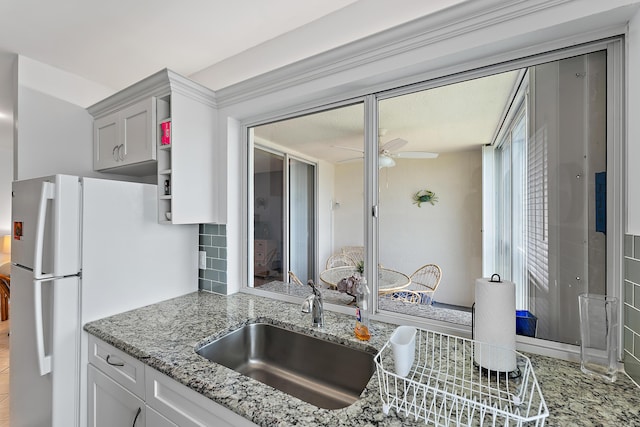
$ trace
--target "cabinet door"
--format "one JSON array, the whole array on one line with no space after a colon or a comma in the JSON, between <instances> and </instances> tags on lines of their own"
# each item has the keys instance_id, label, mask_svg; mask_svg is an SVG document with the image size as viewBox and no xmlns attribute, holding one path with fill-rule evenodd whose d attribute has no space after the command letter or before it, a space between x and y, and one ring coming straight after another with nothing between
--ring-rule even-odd
<instances>
[{"instance_id":1,"label":"cabinet door","mask_svg":"<svg viewBox=\"0 0 640 427\"><path fill-rule=\"evenodd\" d=\"M119 128L118 113L114 113L107 116L94 120L94 169L97 170L118 166L119 161L118 157L119 139Z\"/></svg>"},{"instance_id":2,"label":"cabinet door","mask_svg":"<svg viewBox=\"0 0 640 427\"><path fill-rule=\"evenodd\" d=\"M146 410L145 403L141 400L111 379L93 366L88 364L88 427L145 427L146 423Z\"/></svg>"},{"instance_id":3,"label":"cabinet door","mask_svg":"<svg viewBox=\"0 0 640 427\"><path fill-rule=\"evenodd\" d=\"M122 160L121 165L126 165L156 159L155 130L155 98L152 97L128 107L120 111L120 122L121 142L123 146Z\"/></svg>"}]
</instances>

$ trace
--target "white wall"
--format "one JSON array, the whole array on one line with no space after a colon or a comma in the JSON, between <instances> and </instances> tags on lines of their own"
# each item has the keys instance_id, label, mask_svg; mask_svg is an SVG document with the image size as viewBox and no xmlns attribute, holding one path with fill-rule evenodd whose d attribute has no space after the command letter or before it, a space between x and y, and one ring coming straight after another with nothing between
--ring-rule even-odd
<instances>
[{"instance_id":1,"label":"white wall","mask_svg":"<svg viewBox=\"0 0 640 427\"><path fill-rule=\"evenodd\" d=\"M18 64L19 84L51 96L85 108L113 94L116 90L91 81L84 78L67 72L24 56L20 55L18 58Z\"/></svg>"},{"instance_id":2,"label":"white wall","mask_svg":"<svg viewBox=\"0 0 640 427\"><path fill-rule=\"evenodd\" d=\"M13 72L17 55L4 53L0 53L0 235L10 234L11 224L11 183L13 179L13 101L14 96L13 85ZM5 260L0 259L0 264Z\"/></svg>"},{"instance_id":3,"label":"white wall","mask_svg":"<svg viewBox=\"0 0 640 427\"><path fill-rule=\"evenodd\" d=\"M226 87L271 70L279 68L311 56L386 29L465 1L466 0L403 0L400 8L397 3L386 0L356 1L333 13L327 15L284 34L210 66L190 76L195 80L215 90ZM339 31L327 31L327 29L339 29ZM364 15L367 20L361 20Z\"/></svg>"},{"instance_id":4,"label":"white wall","mask_svg":"<svg viewBox=\"0 0 640 427\"><path fill-rule=\"evenodd\" d=\"M640 116L640 81L637 77L640 73L640 11L629 22L627 37L626 65L627 69L626 75L627 91L627 145L626 149L627 169L626 189L627 209L627 226L626 233L640 236L640 192L637 184L640 180L640 144L640 120L636 119Z\"/></svg>"},{"instance_id":5,"label":"white wall","mask_svg":"<svg viewBox=\"0 0 640 427\"><path fill-rule=\"evenodd\" d=\"M126 180L141 180L149 182L148 178L139 178L93 172L93 118L84 108L111 94L115 91L82 78L19 55L15 77L14 90L17 96L14 102L14 118L17 122L14 149L14 179L25 179L54 174L66 174Z\"/></svg>"},{"instance_id":6,"label":"white wall","mask_svg":"<svg viewBox=\"0 0 640 427\"><path fill-rule=\"evenodd\" d=\"M482 165L481 150L455 153L442 154L436 159L420 160L396 159L396 167L380 169L379 182L379 262L383 266L409 275L423 265L429 263L437 263L443 270L442 281L436 296L436 301L471 307L474 297L474 281L482 274ZM336 200L340 202L340 207L335 213L334 237L336 249L348 245L363 245L363 207L362 162L337 165L335 188ZM418 208L411 197L418 191L424 189L434 191L440 200L433 205L427 203Z\"/></svg>"},{"instance_id":7,"label":"white wall","mask_svg":"<svg viewBox=\"0 0 640 427\"><path fill-rule=\"evenodd\" d=\"M11 186L13 170L12 152L12 148L4 148L0 147L0 236L10 234L11 226ZM0 264L2 261L0 258Z\"/></svg>"},{"instance_id":8,"label":"white wall","mask_svg":"<svg viewBox=\"0 0 640 427\"><path fill-rule=\"evenodd\" d=\"M54 97L20 85L18 89L18 105L16 110L18 119L17 140L17 150L15 154L17 161L17 179L26 179L35 177L60 173L83 175L93 175L92 166L92 118L84 108Z\"/></svg>"},{"instance_id":9,"label":"white wall","mask_svg":"<svg viewBox=\"0 0 640 427\"><path fill-rule=\"evenodd\" d=\"M323 270L326 260L334 251L334 234L326 231L333 230L333 226L335 219L334 210L335 194L334 196L335 180L335 165L321 160L318 164L318 219L318 231L316 234L318 237L318 245L317 264L319 269L318 274Z\"/></svg>"},{"instance_id":10,"label":"white wall","mask_svg":"<svg viewBox=\"0 0 640 427\"><path fill-rule=\"evenodd\" d=\"M334 184L335 192L335 203L333 213L333 226L332 230L334 247L332 253L338 251L345 246L364 246L364 198L363 165L362 161L355 162L343 163L335 166L335 180ZM321 261L323 266L327 258Z\"/></svg>"}]
</instances>

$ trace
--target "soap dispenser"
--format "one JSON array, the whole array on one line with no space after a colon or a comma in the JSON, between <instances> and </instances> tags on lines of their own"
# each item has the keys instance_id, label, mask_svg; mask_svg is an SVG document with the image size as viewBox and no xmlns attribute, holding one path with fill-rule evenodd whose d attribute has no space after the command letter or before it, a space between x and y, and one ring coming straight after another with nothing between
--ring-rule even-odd
<instances>
[{"instance_id":1,"label":"soap dispenser","mask_svg":"<svg viewBox=\"0 0 640 427\"><path fill-rule=\"evenodd\" d=\"M355 335L359 340L367 341L371 338L369 315L369 300L370 292L368 287L366 278L362 277L359 281L356 290L356 316Z\"/></svg>"}]
</instances>

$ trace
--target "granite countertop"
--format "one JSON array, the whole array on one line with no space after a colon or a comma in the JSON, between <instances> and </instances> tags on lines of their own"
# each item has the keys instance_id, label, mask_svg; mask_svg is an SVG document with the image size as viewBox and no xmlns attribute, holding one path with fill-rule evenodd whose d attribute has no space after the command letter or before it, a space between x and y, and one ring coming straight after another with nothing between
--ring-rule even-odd
<instances>
[{"instance_id":1,"label":"granite countertop","mask_svg":"<svg viewBox=\"0 0 640 427\"><path fill-rule=\"evenodd\" d=\"M364 348L364 344L353 336L354 316L325 311L325 329L312 331L310 317L301 313L299 305L246 294L222 296L205 292L195 292L188 295L88 323L84 328L87 332L124 351L170 377L261 426L325 426L399 426L426 425L394 414L393 409L387 416L382 413L377 372L373 375L359 401L346 408L335 410L320 409L225 367L208 361L195 353L194 348L205 341L219 337L241 325L263 319L296 330L301 330L333 340ZM581 373L578 364L541 356L529 355L550 413L545 426L619 426L640 425L640 390L626 375L621 374L615 383L609 384ZM372 321L373 337L367 345L380 349L396 326Z\"/></svg>"}]
</instances>

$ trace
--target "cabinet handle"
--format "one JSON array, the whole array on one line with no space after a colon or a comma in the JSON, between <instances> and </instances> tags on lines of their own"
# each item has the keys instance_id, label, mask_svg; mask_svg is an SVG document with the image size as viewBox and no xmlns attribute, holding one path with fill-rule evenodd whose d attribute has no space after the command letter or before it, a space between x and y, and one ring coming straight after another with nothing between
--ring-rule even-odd
<instances>
[{"instance_id":1,"label":"cabinet handle","mask_svg":"<svg viewBox=\"0 0 640 427\"><path fill-rule=\"evenodd\" d=\"M119 161L117 153L118 150L119 152L119 146L117 145L113 148L112 152L112 156L115 162Z\"/></svg>"},{"instance_id":2,"label":"cabinet handle","mask_svg":"<svg viewBox=\"0 0 640 427\"><path fill-rule=\"evenodd\" d=\"M136 413L135 417L133 421L132 427L135 427L137 420L141 412L141 407L139 407Z\"/></svg>"},{"instance_id":3,"label":"cabinet handle","mask_svg":"<svg viewBox=\"0 0 640 427\"><path fill-rule=\"evenodd\" d=\"M109 365L116 366L124 366L124 363L122 362L112 362L109 360L111 355L107 355L106 360L106 361Z\"/></svg>"},{"instance_id":4,"label":"cabinet handle","mask_svg":"<svg viewBox=\"0 0 640 427\"><path fill-rule=\"evenodd\" d=\"M118 149L118 154L119 160L124 161L124 159L126 155L124 151L124 144L120 144L119 148Z\"/></svg>"}]
</instances>

